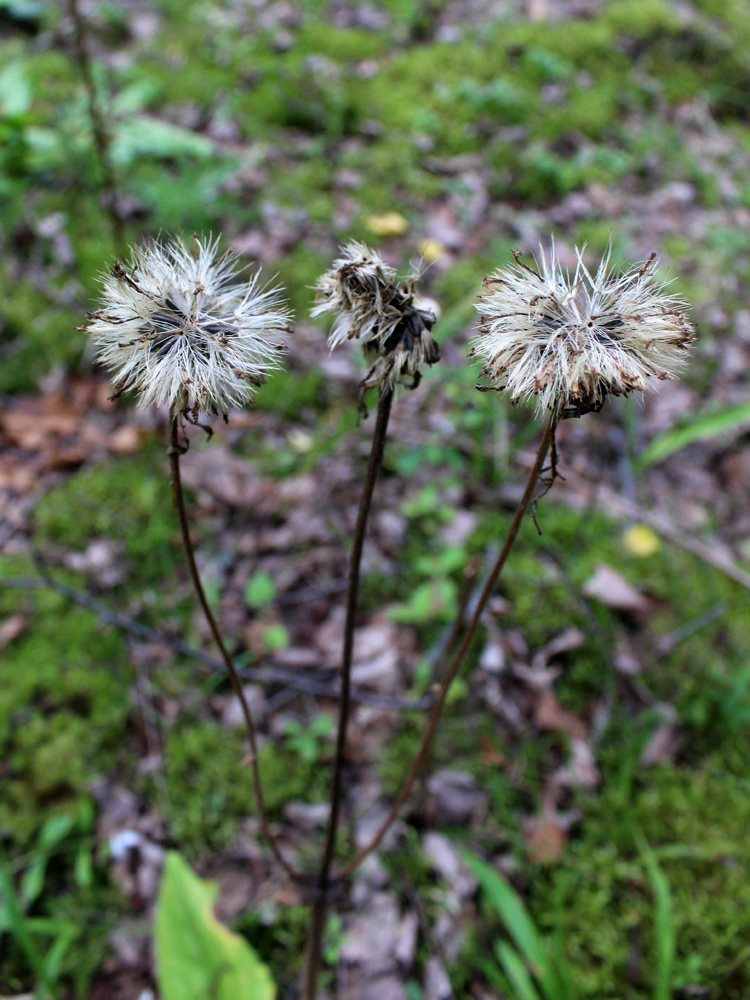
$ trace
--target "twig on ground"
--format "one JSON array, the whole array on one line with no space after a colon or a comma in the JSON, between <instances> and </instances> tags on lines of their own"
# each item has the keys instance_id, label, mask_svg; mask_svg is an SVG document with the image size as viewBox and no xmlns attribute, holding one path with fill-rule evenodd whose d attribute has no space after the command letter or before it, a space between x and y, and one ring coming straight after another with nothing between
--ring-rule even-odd
<instances>
[{"instance_id":1,"label":"twig on ground","mask_svg":"<svg viewBox=\"0 0 750 1000\"><path fill-rule=\"evenodd\" d=\"M179 655L200 662L214 670L224 670L224 663L219 657L190 645L181 639L147 625L116 611L103 602L84 591L72 587L45 574L38 577L24 577L16 576L0 578L0 586L21 589L51 589L77 605L96 614L100 620L144 641L166 645ZM298 692L324 698L338 699L339 693L334 671L326 671L327 677L321 677L318 671L312 676L279 666L237 668L240 675L246 681L283 685ZM433 702L429 695L418 699L403 699L352 687L351 699L387 710L403 712L424 710Z\"/></svg>"},{"instance_id":2,"label":"twig on ground","mask_svg":"<svg viewBox=\"0 0 750 1000\"><path fill-rule=\"evenodd\" d=\"M728 602L720 601L713 606L677 628L671 632L660 637L656 640L655 656L659 659L668 655L681 643L701 629L713 623L725 614L728 609Z\"/></svg>"}]
</instances>

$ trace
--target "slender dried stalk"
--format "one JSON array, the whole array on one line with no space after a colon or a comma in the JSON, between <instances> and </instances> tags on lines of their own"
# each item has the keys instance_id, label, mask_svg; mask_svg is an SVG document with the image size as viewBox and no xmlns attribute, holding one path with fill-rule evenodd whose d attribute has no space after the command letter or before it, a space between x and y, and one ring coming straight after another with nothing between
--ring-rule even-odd
<instances>
[{"instance_id":1,"label":"slender dried stalk","mask_svg":"<svg viewBox=\"0 0 750 1000\"><path fill-rule=\"evenodd\" d=\"M315 1000L317 983L321 962L321 947L326 918L332 866L340 809L347 734L351 703L351 677L355 623L357 610L361 561L366 531L374 488L382 461L393 395L390 387L381 390L367 473L360 500L350 561L346 616L342 660L341 689L336 749L330 799L330 813L324 850L317 878L316 898L312 908L308 936L303 993L304 1000Z\"/></svg>"},{"instance_id":2,"label":"slender dried stalk","mask_svg":"<svg viewBox=\"0 0 750 1000\"><path fill-rule=\"evenodd\" d=\"M191 580L200 605L228 672L232 686L240 702L250 746L249 762L256 805L263 833L276 860L288 875L295 880L303 879L302 874L296 871L284 857L270 828L262 791L258 761L256 731L240 678L225 645L221 632L206 597L197 565L190 535L180 470L180 456L184 450L179 439L178 418L173 418L171 425L170 445L168 452L170 467L170 479L175 507L177 512Z\"/></svg>"},{"instance_id":3,"label":"slender dried stalk","mask_svg":"<svg viewBox=\"0 0 750 1000\"><path fill-rule=\"evenodd\" d=\"M123 222L118 210L117 188L110 150L110 138L104 115L100 105L87 44L85 22L80 10L78 0L67 0L68 10L73 23L76 58L87 94L89 115L97 157L99 162L106 211L109 218L114 242L119 253L124 247L124 237Z\"/></svg>"},{"instance_id":4,"label":"slender dried stalk","mask_svg":"<svg viewBox=\"0 0 750 1000\"><path fill-rule=\"evenodd\" d=\"M414 781L426 759L450 687L458 672L478 626L486 605L494 590L501 571L516 540L523 518L530 503L547 455L554 442L556 421L553 416L548 423L522 496L501 551L489 575L460 646L449 663L438 686L437 696L432 708L420 748L388 814L369 844L362 848L342 871L339 877L344 878L353 872L369 854L377 848L386 832L397 817L402 807L410 795Z\"/></svg>"}]
</instances>

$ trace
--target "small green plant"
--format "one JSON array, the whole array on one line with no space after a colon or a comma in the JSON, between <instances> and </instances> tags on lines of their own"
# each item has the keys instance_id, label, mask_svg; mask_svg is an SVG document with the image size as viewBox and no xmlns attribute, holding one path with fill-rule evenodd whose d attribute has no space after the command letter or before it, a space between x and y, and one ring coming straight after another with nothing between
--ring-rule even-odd
<instances>
[{"instance_id":1,"label":"small green plant","mask_svg":"<svg viewBox=\"0 0 750 1000\"><path fill-rule=\"evenodd\" d=\"M58 997L57 986L64 960L81 931L78 921L37 915L35 908L43 896L48 866L52 858L64 851L74 850L74 881L79 889L89 889L93 880L93 871L90 836L93 820L93 808L89 800L83 800L77 814L56 814L49 817L42 827L17 884L14 878L14 869L0 847L0 944L5 935L10 936L24 956L34 974L37 997Z\"/></svg>"},{"instance_id":2,"label":"small green plant","mask_svg":"<svg viewBox=\"0 0 750 1000\"><path fill-rule=\"evenodd\" d=\"M297 754L304 763L313 764L319 757L322 746L335 731L335 724L333 718L330 714L323 712L314 717L308 727L294 719L288 720L284 728L286 742L290 750Z\"/></svg>"},{"instance_id":3,"label":"small green plant","mask_svg":"<svg viewBox=\"0 0 750 1000\"><path fill-rule=\"evenodd\" d=\"M510 996L518 1000L572 1000L575 996L571 972L563 956L553 953L539 933L520 897L505 878L494 868L465 851L463 858L478 881L488 905L500 918L515 946L503 940L495 942L495 951L505 976L498 975L491 963L487 963L486 972L494 979L499 981L503 989L509 990Z\"/></svg>"},{"instance_id":4,"label":"small green plant","mask_svg":"<svg viewBox=\"0 0 750 1000\"><path fill-rule=\"evenodd\" d=\"M514 1000L576 1000L574 972L561 952L540 934L520 897L507 880L493 867L464 850L463 858L478 881L488 907L497 914L513 943L503 940L495 941L495 950L502 972L490 962L486 963L484 970L488 977ZM654 895L654 933L656 957L656 977L652 994L653 1000L670 1000L676 938L672 900L668 882L645 838L636 832L636 843Z\"/></svg>"}]
</instances>

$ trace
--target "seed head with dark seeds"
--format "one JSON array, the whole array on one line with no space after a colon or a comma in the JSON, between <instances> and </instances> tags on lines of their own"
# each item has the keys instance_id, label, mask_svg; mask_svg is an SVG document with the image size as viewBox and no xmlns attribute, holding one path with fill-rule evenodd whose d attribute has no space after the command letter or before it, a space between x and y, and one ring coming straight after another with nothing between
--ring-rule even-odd
<instances>
[{"instance_id":1,"label":"seed head with dark seeds","mask_svg":"<svg viewBox=\"0 0 750 1000\"><path fill-rule=\"evenodd\" d=\"M518 252L514 251L515 263L485 279L485 288L477 306L481 314L480 335L474 341L470 356L481 359L490 385L477 388L509 391L513 404L522 398L536 398L537 410L549 410L559 418L572 417L600 409L607 395L625 395L650 388L650 379L675 379L687 363L689 347L695 339L694 327L685 314L686 304L676 296L666 293L664 283L655 281L655 254L645 263L620 272L610 271L608 250L594 275L585 266L581 252L576 247L577 265L573 278L560 267L553 243L548 259L541 247L538 272L522 263Z\"/></svg>"},{"instance_id":2,"label":"seed head with dark seeds","mask_svg":"<svg viewBox=\"0 0 750 1000\"><path fill-rule=\"evenodd\" d=\"M270 370L280 367L279 358L285 336L290 330L291 314L283 305L281 288L259 287L258 272L245 282L239 282L235 256L218 254L218 241L196 239L193 254L180 239L132 248L130 264L117 263L103 278L102 308L87 315L91 322L86 328L95 343L99 360L109 369L117 395L132 388L138 392L141 405L169 405L172 418L182 414L197 420L199 410L221 414L252 401L255 388L263 383Z\"/></svg>"},{"instance_id":3,"label":"seed head with dark seeds","mask_svg":"<svg viewBox=\"0 0 750 1000\"><path fill-rule=\"evenodd\" d=\"M310 314L315 317L330 313L336 316L328 341L331 349L346 341L357 340L362 344L370 368L362 384L363 390L372 386L392 390L397 383L409 378L414 388L420 379L422 366L435 364L439 359L439 348L430 331L437 318L437 308L416 295L414 288L419 276L415 271L405 280L399 281L395 269L386 264L377 253L361 243L351 242L341 250L342 256L335 261L332 268L320 276L315 286L316 301Z\"/></svg>"}]
</instances>

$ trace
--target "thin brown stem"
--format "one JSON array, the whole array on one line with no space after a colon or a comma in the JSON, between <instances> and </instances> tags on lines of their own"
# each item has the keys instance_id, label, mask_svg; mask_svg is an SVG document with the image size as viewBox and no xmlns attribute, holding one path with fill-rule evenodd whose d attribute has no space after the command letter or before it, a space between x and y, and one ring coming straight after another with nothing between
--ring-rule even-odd
<instances>
[{"instance_id":1,"label":"thin brown stem","mask_svg":"<svg viewBox=\"0 0 750 1000\"><path fill-rule=\"evenodd\" d=\"M168 452L170 467L170 479L175 507L178 515L183 545L186 555L191 580L200 605L225 665L234 691L239 700L244 718L250 749L249 758L255 802L264 837L278 863L290 877L296 880L305 878L302 874L296 871L284 857L271 830L263 796L259 770L256 731L240 678L222 637L221 632L206 597L197 565L190 534L180 470L180 456L184 451L179 438L178 417L171 420L170 446Z\"/></svg>"},{"instance_id":2,"label":"thin brown stem","mask_svg":"<svg viewBox=\"0 0 750 1000\"><path fill-rule=\"evenodd\" d=\"M419 750L388 814L371 841L357 853L341 872L340 877L345 877L352 873L370 853L376 849L410 795L414 781L427 757L436 728L450 687L458 672L478 626L487 603L493 592L502 569L515 542L525 513L530 504L548 452L553 442L556 428L556 418L551 418L546 428L522 496L500 553L488 577L459 648L449 663L437 688L435 701L431 710Z\"/></svg>"},{"instance_id":3,"label":"thin brown stem","mask_svg":"<svg viewBox=\"0 0 750 1000\"><path fill-rule=\"evenodd\" d=\"M123 222L119 212L117 188L111 154L111 142L104 114L101 108L95 82L90 55L88 50L86 25L77 0L67 0L68 8L73 25L76 58L87 94L89 115L93 137L101 174L101 186L105 204L104 206L110 221L114 243L118 253L124 249L124 237Z\"/></svg>"},{"instance_id":4,"label":"thin brown stem","mask_svg":"<svg viewBox=\"0 0 750 1000\"><path fill-rule=\"evenodd\" d=\"M384 389L380 396L367 473L360 500L350 560L346 615L343 645L338 727L330 801L330 812L325 844L317 879L317 896L312 908L308 936L303 993L304 1000L315 1000L318 976L321 963L321 952L340 809L343 773L346 760L346 743L351 704L351 674L362 552L375 484L382 461L392 401L392 390Z\"/></svg>"}]
</instances>

